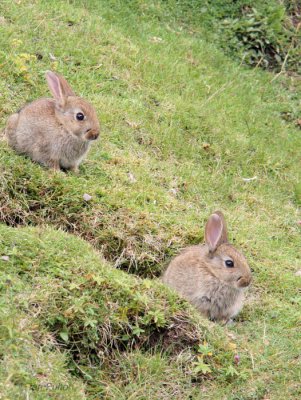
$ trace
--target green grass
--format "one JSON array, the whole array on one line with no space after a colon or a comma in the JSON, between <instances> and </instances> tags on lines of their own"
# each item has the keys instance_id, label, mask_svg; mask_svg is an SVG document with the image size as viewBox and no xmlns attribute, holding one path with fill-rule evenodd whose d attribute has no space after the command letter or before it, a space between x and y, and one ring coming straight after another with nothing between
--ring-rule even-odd
<instances>
[{"instance_id":1,"label":"green grass","mask_svg":"<svg viewBox=\"0 0 301 400\"><path fill-rule=\"evenodd\" d=\"M1 330L5 331L1 354L8 348L6 358L1 359L0 375L6 398L26 396L26 390L36 398L96 398L102 396L109 399L187 398L199 399L294 399L300 397L300 278L294 275L300 268L300 130L294 122L300 117L298 98L301 91L298 77L279 77L257 69L246 69L230 60L209 40L212 36L205 21L196 28L182 8L159 1L91 1L44 1L0 2L0 21L0 126L4 127L7 117L26 102L49 93L43 76L47 69L56 69L67 78L76 91L94 104L102 126L101 136L81 166L79 175L51 172L12 152L4 140L0 142L1 256L10 255L9 261L2 261ZM156 280L143 280L112 268L119 268L144 278L159 276L169 258L185 245L202 241L205 219L215 209L223 210L227 219L231 238L246 255L254 272L254 283L247 297L247 303L235 325L225 328L211 325L194 315L190 307L163 288ZM40 374L50 366L51 373L45 375L54 388L43 393ZM212 349L212 356L205 356L197 347L205 340ZM196 373L196 363L210 365L210 374ZM166 345L179 331L179 348ZM242 356L239 366L232 361L235 352ZM32 373L25 372L28 359L32 359ZM173 317L183 322L172 329ZM83 198L85 192L93 197L88 203Z\"/></svg>"}]
</instances>

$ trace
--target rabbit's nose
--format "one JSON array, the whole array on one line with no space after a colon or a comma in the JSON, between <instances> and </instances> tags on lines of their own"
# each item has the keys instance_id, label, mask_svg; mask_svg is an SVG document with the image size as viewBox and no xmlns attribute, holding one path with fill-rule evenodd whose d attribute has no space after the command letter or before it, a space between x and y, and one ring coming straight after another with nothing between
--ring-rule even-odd
<instances>
[{"instance_id":1,"label":"rabbit's nose","mask_svg":"<svg viewBox=\"0 0 301 400\"><path fill-rule=\"evenodd\" d=\"M241 287L245 287L249 286L252 280L252 277L250 276L243 276L245 277L240 277L237 279L238 283L238 286Z\"/></svg>"},{"instance_id":2,"label":"rabbit's nose","mask_svg":"<svg viewBox=\"0 0 301 400\"><path fill-rule=\"evenodd\" d=\"M86 139L89 140L95 140L97 139L99 135L99 131L95 129L89 129L91 128L87 129L86 134Z\"/></svg>"}]
</instances>

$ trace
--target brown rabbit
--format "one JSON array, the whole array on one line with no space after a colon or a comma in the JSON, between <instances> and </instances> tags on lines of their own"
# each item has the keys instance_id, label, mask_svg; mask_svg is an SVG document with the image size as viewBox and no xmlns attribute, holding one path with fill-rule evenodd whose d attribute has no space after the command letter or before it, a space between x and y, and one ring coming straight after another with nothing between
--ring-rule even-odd
<instances>
[{"instance_id":1,"label":"brown rabbit","mask_svg":"<svg viewBox=\"0 0 301 400\"><path fill-rule=\"evenodd\" d=\"M223 214L218 210L210 216L205 229L205 240L206 244L192 246L185 249L171 261L164 274L162 279L164 283L173 288L186 299L192 303L201 313L211 319L226 322L238 314L243 305L244 295L244 290L251 282L251 272L245 257L228 242L228 238L226 225Z\"/></svg>"},{"instance_id":2,"label":"brown rabbit","mask_svg":"<svg viewBox=\"0 0 301 400\"><path fill-rule=\"evenodd\" d=\"M63 77L56 73L48 71L46 77L49 88L54 98L45 98L39 99L23 107L19 112L12 115L8 120L5 130L9 145L18 152L27 155L33 160L47 167L57 169L61 168L65 169L69 169L77 172L80 163L89 149L91 142L99 137L99 122L94 108L85 100L75 95L73 91L67 82Z\"/></svg>"}]
</instances>

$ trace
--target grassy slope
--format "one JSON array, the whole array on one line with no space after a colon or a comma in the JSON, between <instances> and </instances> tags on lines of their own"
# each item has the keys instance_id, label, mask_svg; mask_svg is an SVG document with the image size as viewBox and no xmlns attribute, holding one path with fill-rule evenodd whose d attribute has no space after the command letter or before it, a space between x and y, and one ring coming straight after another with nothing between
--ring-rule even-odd
<instances>
[{"instance_id":1,"label":"grassy slope","mask_svg":"<svg viewBox=\"0 0 301 400\"><path fill-rule=\"evenodd\" d=\"M50 224L81 236L89 241L116 265L142 276L158 275L168 257L184 245L202 240L202 227L209 213L216 208L223 209L229 222L231 238L246 254L254 271L254 284L249 295L249 300L237 324L226 329L232 335L242 357L238 378L227 369L227 356L217 347L213 353L221 368L214 378L202 384L202 398L262 399L297 398L300 394L300 359L298 351L300 320L300 279L293 275L300 267L300 229L298 225L298 199L295 193L300 176L300 131L282 119L281 113L296 113L295 81L272 80L272 76L257 70L247 70L230 62L211 44L203 31L181 26L159 2L131 1L131 7L124 2L87 2L84 8L79 0L66 5L62 2L25 1L20 3L1 2L1 13L5 18L0 25L0 61L1 125L5 124L6 117L25 102L48 93L43 76L46 69L55 68L64 74L78 92L83 94L95 105L103 126L102 136L82 166L80 176L59 174L48 171L15 154L3 142L0 147L1 169L0 191L2 220L12 225L20 223L33 225ZM119 377L113 385L106 381L109 398L127 398L127 390L137 394L136 398L155 398L164 381L172 394L182 399L194 390L190 381L168 357L155 355L150 359L142 354L133 358L130 353L122 358ZM142 371L137 383L128 383L137 368ZM82 198L84 193L92 194L92 201L86 204ZM248 183L241 179L254 176L258 178ZM184 384L174 385L175 377ZM50 60L49 53L56 57L55 61ZM72 382L75 388L82 382Z\"/></svg>"}]
</instances>

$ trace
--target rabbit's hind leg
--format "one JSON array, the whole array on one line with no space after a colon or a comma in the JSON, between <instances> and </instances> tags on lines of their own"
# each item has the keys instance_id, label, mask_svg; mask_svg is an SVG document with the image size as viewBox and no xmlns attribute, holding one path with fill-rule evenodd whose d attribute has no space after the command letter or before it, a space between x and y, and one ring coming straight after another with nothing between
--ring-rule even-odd
<instances>
[{"instance_id":1,"label":"rabbit's hind leg","mask_svg":"<svg viewBox=\"0 0 301 400\"><path fill-rule=\"evenodd\" d=\"M17 112L9 117L5 128L4 129L4 133L8 140L9 144L13 147L15 147L16 143L16 134L15 136L17 126L18 124L19 115Z\"/></svg>"}]
</instances>

